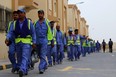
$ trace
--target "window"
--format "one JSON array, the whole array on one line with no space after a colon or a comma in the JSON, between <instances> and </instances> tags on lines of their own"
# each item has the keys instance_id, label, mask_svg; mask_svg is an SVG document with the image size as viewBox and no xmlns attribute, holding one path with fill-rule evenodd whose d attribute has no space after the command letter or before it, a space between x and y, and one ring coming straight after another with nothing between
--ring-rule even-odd
<instances>
[{"instance_id":1,"label":"window","mask_svg":"<svg viewBox=\"0 0 116 77\"><path fill-rule=\"evenodd\" d=\"M9 11L4 9L0 9L0 17L1 15L0 20L0 31L5 31L6 29L6 27L11 19L12 19L12 12Z\"/></svg>"}]
</instances>

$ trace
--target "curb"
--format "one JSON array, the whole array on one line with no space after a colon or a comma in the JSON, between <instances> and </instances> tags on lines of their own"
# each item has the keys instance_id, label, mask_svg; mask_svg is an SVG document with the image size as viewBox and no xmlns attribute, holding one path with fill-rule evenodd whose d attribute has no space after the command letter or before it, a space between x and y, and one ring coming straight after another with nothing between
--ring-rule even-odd
<instances>
[{"instance_id":1,"label":"curb","mask_svg":"<svg viewBox=\"0 0 116 77\"><path fill-rule=\"evenodd\" d=\"M9 69L12 68L12 64L2 64L4 65L0 65L0 71L3 70ZM39 60L34 60L33 63L37 63L38 61Z\"/></svg>"}]
</instances>

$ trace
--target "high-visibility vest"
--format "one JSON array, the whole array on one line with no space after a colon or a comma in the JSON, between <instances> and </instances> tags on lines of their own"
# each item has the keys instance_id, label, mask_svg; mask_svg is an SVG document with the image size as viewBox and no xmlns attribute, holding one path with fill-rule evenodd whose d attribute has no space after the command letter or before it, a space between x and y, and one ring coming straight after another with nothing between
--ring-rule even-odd
<instances>
[{"instance_id":1,"label":"high-visibility vest","mask_svg":"<svg viewBox=\"0 0 116 77\"><path fill-rule=\"evenodd\" d=\"M86 41L87 40L84 40L82 46L85 47L87 46Z\"/></svg>"},{"instance_id":2,"label":"high-visibility vest","mask_svg":"<svg viewBox=\"0 0 116 77\"><path fill-rule=\"evenodd\" d=\"M53 35L51 31L50 25L49 24L49 20L47 19L45 19L47 27L48 27L47 38L48 40L52 40L53 39ZM38 20L35 22L34 21L34 25L35 27Z\"/></svg>"},{"instance_id":3,"label":"high-visibility vest","mask_svg":"<svg viewBox=\"0 0 116 77\"><path fill-rule=\"evenodd\" d=\"M10 27L13 21L10 21L8 25L7 32L8 33L10 29Z\"/></svg>"},{"instance_id":4,"label":"high-visibility vest","mask_svg":"<svg viewBox=\"0 0 116 77\"><path fill-rule=\"evenodd\" d=\"M56 43L56 31L57 30L53 29L53 34L52 32L53 35L53 39L55 45ZM50 42L48 39L48 45L52 44L51 43L51 39Z\"/></svg>"},{"instance_id":5,"label":"high-visibility vest","mask_svg":"<svg viewBox=\"0 0 116 77\"><path fill-rule=\"evenodd\" d=\"M81 46L80 37L79 35L77 39L76 37L76 42L79 46L80 44Z\"/></svg>"},{"instance_id":6,"label":"high-visibility vest","mask_svg":"<svg viewBox=\"0 0 116 77\"><path fill-rule=\"evenodd\" d=\"M26 38L21 38L20 35L16 38L15 37L15 42L16 44L20 42L27 44L32 44L32 39L31 35L27 35ZM28 20L28 27L30 31L30 22L32 21ZM16 26L16 21L14 21L14 31Z\"/></svg>"},{"instance_id":7,"label":"high-visibility vest","mask_svg":"<svg viewBox=\"0 0 116 77\"><path fill-rule=\"evenodd\" d=\"M70 44L74 45L74 39L72 35L70 39L70 36L68 36L68 44L66 45L72 45Z\"/></svg>"},{"instance_id":8,"label":"high-visibility vest","mask_svg":"<svg viewBox=\"0 0 116 77\"><path fill-rule=\"evenodd\" d=\"M96 46L96 43L94 41L93 46Z\"/></svg>"},{"instance_id":9,"label":"high-visibility vest","mask_svg":"<svg viewBox=\"0 0 116 77\"><path fill-rule=\"evenodd\" d=\"M89 40L88 45L88 47L91 47L91 44Z\"/></svg>"}]
</instances>

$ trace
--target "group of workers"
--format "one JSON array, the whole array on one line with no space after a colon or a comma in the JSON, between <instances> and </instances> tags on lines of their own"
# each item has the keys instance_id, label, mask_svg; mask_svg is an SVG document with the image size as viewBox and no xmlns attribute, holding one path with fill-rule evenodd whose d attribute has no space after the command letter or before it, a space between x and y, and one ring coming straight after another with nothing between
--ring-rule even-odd
<instances>
[{"instance_id":1,"label":"group of workers","mask_svg":"<svg viewBox=\"0 0 116 77\"><path fill-rule=\"evenodd\" d=\"M19 73L19 77L23 77L24 75L28 75L29 66L32 62L31 58L31 54L32 54L34 49L35 49L40 60L38 68L40 74L43 74L47 68L57 64L62 64L63 60L64 57L65 59L65 55L64 51L67 51L67 59L70 61L76 61L80 58L81 54L84 58L85 57L87 52L89 54L96 51L96 48L98 52L100 50L100 46L99 42L95 43L96 42L91 40L86 36L82 36L78 34L78 29L75 29L73 34L73 30L69 28L68 35L62 31L61 32L60 25L57 25L55 29L54 27L55 21L49 21L48 19L44 18L44 12L43 10L39 10L38 13L38 20L33 23L32 22L32 21L27 18L26 17L26 13L24 9L20 9L18 10L13 12L13 18L14 20L9 23L7 30L6 38L5 42L7 46L9 46L8 56L10 61L12 64L12 73L18 72Z\"/></svg>"}]
</instances>

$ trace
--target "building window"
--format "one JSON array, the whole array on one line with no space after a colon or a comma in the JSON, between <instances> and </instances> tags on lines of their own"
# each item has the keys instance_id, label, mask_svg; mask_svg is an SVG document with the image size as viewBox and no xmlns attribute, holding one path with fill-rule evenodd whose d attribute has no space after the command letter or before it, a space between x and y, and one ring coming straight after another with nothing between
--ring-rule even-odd
<instances>
[{"instance_id":1,"label":"building window","mask_svg":"<svg viewBox=\"0 0 116 77\"><path fill-rule=\"evenodd\" d=\"M0 20L0 31L5 31L6 30L6 26L7 26L9 21L11 21L12 17L12 12L9 11L4 9L0 9L0 17L1 15Z\"/></svg>"},{"instance_id":2,"label":"building window","mask_svg":"<svg viewBox=\"0 0 116 77\"><path fill-rule=\"evenodd\" d=\"M6 10L6 19L5 17L6 20L5 25L8 25L9 21L13 20L12 19L12 13L11 12Z\"/></svg>"},{"instance_id":3,"label":"building window","mask_svg":"<svg viewBox=\"0 0 116 77\"><path fill-rule=\"evenodd\" d=\"M0 17L1 15L0 20L0 30L1 32L3 30L4 20L3 16L4 18L3 9L0 9Z\"/></svg>"},{"instance_id":4,"label":"building window","mask_svg":"<svg viewBox=\"0 0 116 77\"><path fill-rule=\"evenodd\" d=\"M52 10L52 0L48 0L49 5L48 3L49 7L49 10Z\"/></svg>"}]
</instances>

